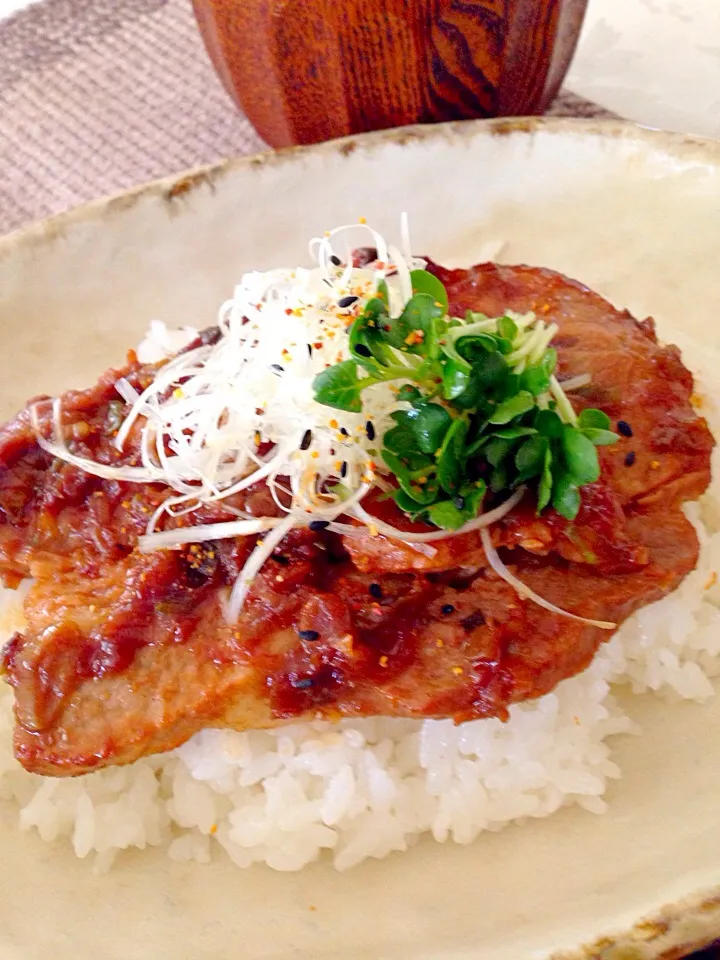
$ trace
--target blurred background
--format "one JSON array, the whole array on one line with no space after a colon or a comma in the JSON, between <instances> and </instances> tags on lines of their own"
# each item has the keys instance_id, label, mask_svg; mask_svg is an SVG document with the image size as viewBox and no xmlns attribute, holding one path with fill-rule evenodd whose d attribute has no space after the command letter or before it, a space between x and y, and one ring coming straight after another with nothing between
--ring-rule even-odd
<instances>
[{"instance_id":1,"label":"blurred background","mask_svg":"<svg viewBox=\"0 0 720 960\"><path fill-rule=\"evenodd\" d=\"M210 64L193 16L191 0L0 0L0 233L96 197L221 158L256 152L267 147L229 98ZM720 136L720 0L589 0L577 52L551 113L569 116L619 116L652 126L678 130L702 136Z\"/></svg>"}]
</instances>

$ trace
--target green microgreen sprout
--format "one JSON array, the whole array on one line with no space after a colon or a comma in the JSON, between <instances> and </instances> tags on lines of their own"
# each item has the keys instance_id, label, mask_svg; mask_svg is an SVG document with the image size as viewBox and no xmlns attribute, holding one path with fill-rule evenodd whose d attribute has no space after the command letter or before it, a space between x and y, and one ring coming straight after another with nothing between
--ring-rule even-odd
<instances>
[{"instance_id":1,"label":"green microgreen sprout","mask_svg":"<svg viewBox=\"0 0 720 960\"><path fill-rule=\"evenodd\" d=\"M426 270L411 270L412 293L398 317L390 314L386 288L368 301L349 329L349 358L327 368L314 379L315 400L338 410L362 413L362 391L381 383L396 382L398 407L391 415L392 422L382 437L381 458L398 483L392 496L403 513L445 530L458 530L477 517L488 489L495 494L509 493L524 485L534 489L538 516L549 506L569 521L576 519L582 500L581 487L598 479L600 468L596 447L617 442L607 414L591 407L577 414L556 377L557 353L550 343L558 328L530 314L520 315L510 311L496 319L469 311L463 320L450 316L447 292L439 280Z\"/></svg>"}]
</instances>

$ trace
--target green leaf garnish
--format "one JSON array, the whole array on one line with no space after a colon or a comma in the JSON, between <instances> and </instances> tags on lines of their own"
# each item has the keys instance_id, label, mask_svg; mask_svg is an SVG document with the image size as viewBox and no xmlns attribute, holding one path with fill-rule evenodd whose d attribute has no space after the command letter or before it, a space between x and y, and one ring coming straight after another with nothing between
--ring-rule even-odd
<instances>
[{"instance_id":1,"label":"green leaf garnish","mask_svg":"<svg viewBox=\"0 0 720 960\"><path fill-rule=\"evenodd\" d=\"M535 405L533 396L528 391L522 390L517 393L498 405L489 418L490 423L495 424L505 424L532 409Z\"/></svg>"},{"instance_id":2,"label":"green leaf garnish","mask_svg":"<svg viewBox=\"0 0 720 960\"><path fill-rule=\"evenodd\" d=\"M545 455L549 447L549 441L541 436L535 436L525 441L520 447L515 455L515 464L519 473L519 480L523 482L541 473L544 465Z\"/></svg>"},{"instance_id":3,"label":"green leaf garnish","mask_svg":"<svg viewBox=\"0 0 720 960\"><path fill-rule=\"evenodd\" d=\"M594 482L598 479L600 471L597 453L593 443L578 430L566 424L563 428L561 439L564 460L569 475L577 485Z\"/></svg>"},{"instance_id":4,"label":"green leaf garnish","mask_svg":"<svg viewBox=\"0 0 720 960\"><path fill-rule=\"evenodd\" d=\"M437 457L437 473L440 486L449 494L455 494L460 486L463 470L463 449L468 427L464 420L459 419L454 421L447 431Z\"/></svg>"},{"instance_id":5,"label":"green leaf garnish","mask_svg":"<svg viewBox=\"0 0 720 960\"><path fill-rule=\"evenodd\" d=\"M556 511L562 516L571 521L576 518L580 507L581 499L578 487L567 474L561 474L558 478L554 480L552 495L552 504Z\"/></svg>"},{"instance_id":6,"label":"green leaf garnish","mask_svg":"<svg viewBox=\"0 0 720 960\"><path fill-rule=\"evenodd\" d=\"M398 407L390 415L391 422L377 442L380 457L397 482L397 489L387 494L407 516L450 530L458 530L477 516L489 488L495 494L506 493L525 483L535 492L538 516L550 505L568 521L576 518L582 502L581 487L599 478L600 466L596 448L617 442L608 415L591 407L574 415L569 400L558 402L556 381L550 389L558 353L549 346L538 360L527 342L538 320L518 322L507 315L494 319L470 311L464 320L447 316L448 296L441 282L426 270L411 271L412 295L397 318L390 315L388 290L384 280L353 322L348 334L348 358L321 372L313 381L315 400L328 406L358 414L363 411L362 392L381 383L396 382ZM526 366L529 354L535 361Z\"/></svg>"},{"instance_id":7,"label":"green leaf garnish","mask_svg":"<svg viewBox=\"0 0 720 960\"><path fill-rule=\"evenodd\" d=\"M334 408L352 412L361 412L363 407L360 395L364 385L357 375L357 363L353 360L347 360L330 367L318 374L314 381L315 398L318 402Z\"/></svg>"},{"instance_id":8,"label":"green leaf garnish","mask_svg":"<svg viewBox=\"0 0 720 960\"><path fill-rule=\"evenodd\" d=\"M549 438L554 439L559 438L562 434L563 425L562 421L556 412L549 410L539 410L534 419L534 426L538 433Z\"/></svg>"},{"instance_id":9,"label":"green leaf garnish","mask_svg":"<svg viewBox=\"0 0 720 960\"><path fill-rule=\"evenodd\" d=\"M513 427L507 428L494 431L494 436L503 439L516 439L522 437L536 435L539 432L534 427L522 426L515 426Z\"/></svg>"},{"instance_id":10,"label":"green leaf garnish","mask_svg":"<svg viewBox=\"0 0 720 960\"><path fill-rule=\"evenodd\" d=\"M500 336L511 343L515 340L518 330L517 324L509 316L503 316L497 320L497 329Z\"/></svg>"},{"instance_id":11,"label":"green leaf garnish","mask_svg":"<svg viewBox=\"0 0 720 960\"><path fill-rule=\"evenodd\" d=\"M403 384L403 385L398 392L397 396L397 400L412 403L418 400L422 399L422 394L418 388L410 384Z\"/></svg>"},{"instance_id":12,"label":"green leaf garnish","mask_svg":"<svg viewBox=\"0 0 720 960\"><path fill-rule=\"evenodd\" d=\"M477 517L487 487L482 481L474 485L464 486L459 494L452 499L438 501L427 509L425 513L427 520L439 527L446 529L456 530Z\"/></svg>"},{"instance_id":13,"label":"green leaf garnish","mask_svg":"<svg viewBox=\"0 0 720 960\"><path fill-rule=\"evenodd\" d=\"M426 355L436 347L437 330L433 323L435 319L441 318L444 313L444 308L437 305L435 299L428 294L420 293L413 296L407 303L400 317L396 318L387 317L382 329L383 337L392 348L419 355Z\"/></svg>"},{"instance_id":14,"label":"green leaf garnish","mask_svg":"<svg viewBox=\"0 0 720 960\"><path fill-rule=\"evenodd\" d=\"M582 433L596 446L602 446L611 445L615 443L619 440L619 436L613 432L608 430L591 428L585 428Z\"/></svg>"},{"instance_id":15,"label":"green leaf garnish","mask_svg":"<svg viewBox=\"0 0 720 960\"><path fill-rule=\"evenodd\" d=\"M485 459L493 466L497 467L510 452L515 445L514 441L510 439L495 438L488 443L484 450Z\"/></svg>"},{"instance_id":16,"label":"green leaf garnish","mask_svg":"<svg viewBox=\"0 0 720 960\"><path fill-rule=\"evenodd\" d=\"M414 436L419 450L428 454L433 453L439 449L443 441L445 434L450 426L452 419L447 410L435 403L430 402L407 411L408 425Z\"/></svg>"},{"instance_id":17,"label":"green leaf garnish","mask_svg":"<svg viewBox=\"0 0 720 960\"><path fill-rule=\"evenodd\" d=\"M610 419L603 411L593 408L588 408L581 411L578 417L578 425L581 429L592 428L604 430L608 430L610 423Z\"/></svg>"},{"instance_id":18,"label":"green leaf garnish","mask_svg":"<svg viewBox=\"0 0 720 960\"><path fill-rule=\"evenodd\" d=\"M434 301L442 307L443 315L447 314L449 306L448 296L444 286L434 275L425 270L412 270L410 274L411 285L414 293L421 293L426 294L432 297Z\"/></svg>"},{"instance_id":19,"label":"green leaf garnish","mask_svg":"<svg viewBox=\"0 0 720 960\"><path fill-rule=\"evenodd\" d=\"M455 360L449 359L443 366L443 396L445 399L452 400L460 396L467 388L470 381L471 368L466 365L460 365Z\"/></svg>"},{"instance_id":20,"label":"green leaf garnish","mask_svg":"<svg viewBox=\"0 0 720 960\"><path fill-rule=\"evenodd\" d=\"M549 503L551 498L552 492L553 480L551 468L552 460L552 453L549 443L545 450L543 461L543 468L538 488L537 511L538 517Z\"/></svg>"}]
</instances>

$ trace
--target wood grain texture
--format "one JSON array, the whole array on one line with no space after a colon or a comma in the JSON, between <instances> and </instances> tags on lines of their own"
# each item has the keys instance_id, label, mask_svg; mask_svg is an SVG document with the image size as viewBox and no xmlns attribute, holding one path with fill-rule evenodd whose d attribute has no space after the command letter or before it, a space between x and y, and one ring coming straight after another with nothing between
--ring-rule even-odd
<instances>
[{"instance_id":1,"label":"wood grain texture","mask_svg":"<svg viewBox=\"0 0 720 960\"><path fill-rule=\"evenodd\" d=\"M264 139L275 147L314 142L363 131L421 122L542 113L556 93L574 52L587 0L386 0L382 3L362 0L192 0L208 52L224 84Z\"/></svg>"}]
</instances>

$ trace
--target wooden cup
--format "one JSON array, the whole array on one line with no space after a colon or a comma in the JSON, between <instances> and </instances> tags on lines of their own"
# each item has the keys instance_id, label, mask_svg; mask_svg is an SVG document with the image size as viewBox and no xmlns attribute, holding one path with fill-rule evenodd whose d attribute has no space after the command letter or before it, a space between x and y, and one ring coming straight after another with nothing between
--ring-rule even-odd
<instances>
[{"instance_id":1,"label":"wooden cup","mask_svg":"<svg viewBox=\"0 0 720 960\"><path fill-rule=\"evenodd\" d=\"M556 94L575 49L587 0L193 0L195 12L208 52L225 86L260 134L273 147L321 141L353 133L408 124L483 117L542 113Z\"/></svg>"}]
</instances>

